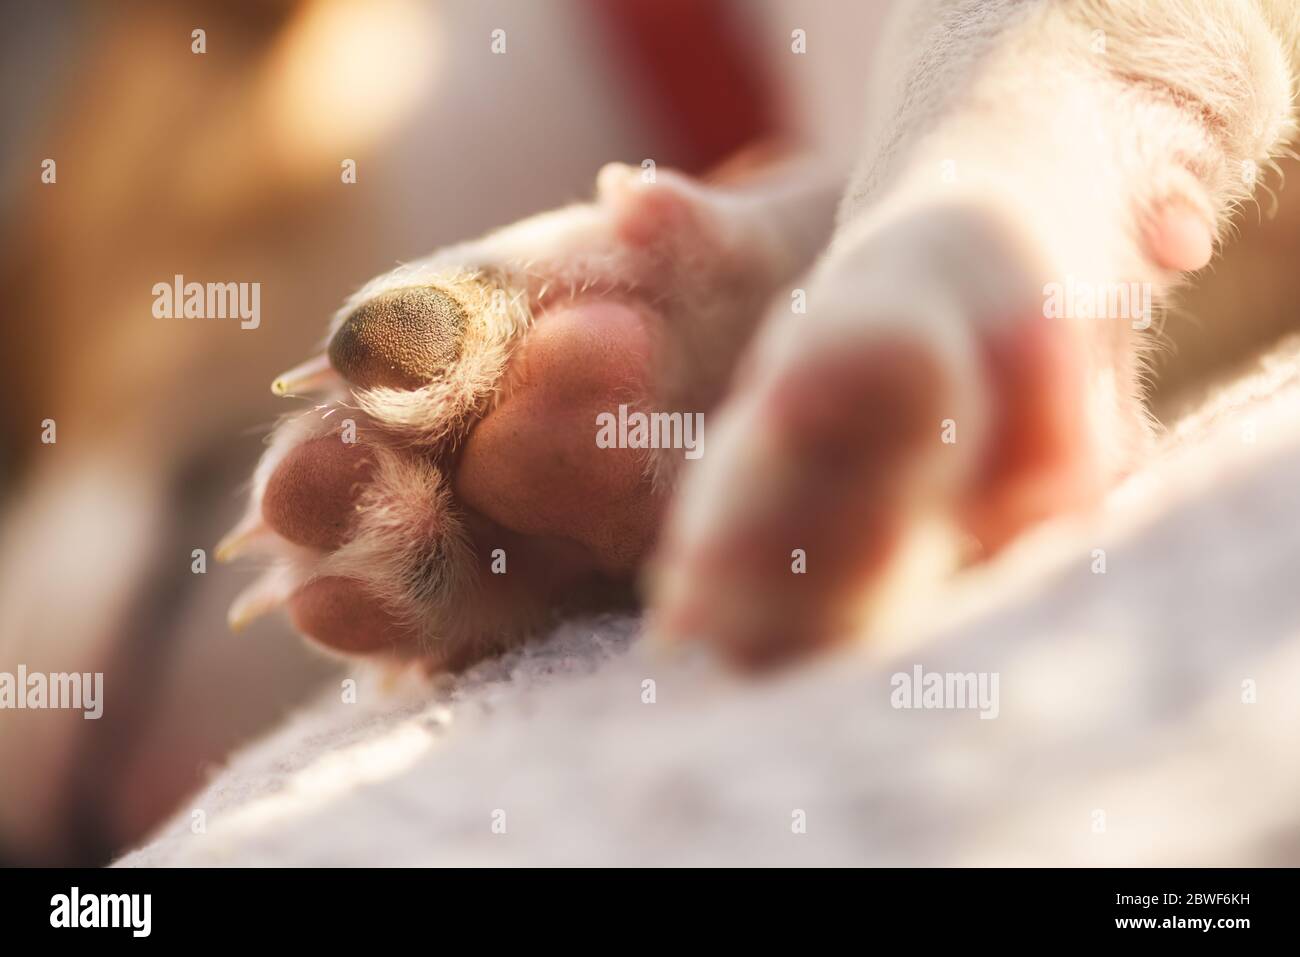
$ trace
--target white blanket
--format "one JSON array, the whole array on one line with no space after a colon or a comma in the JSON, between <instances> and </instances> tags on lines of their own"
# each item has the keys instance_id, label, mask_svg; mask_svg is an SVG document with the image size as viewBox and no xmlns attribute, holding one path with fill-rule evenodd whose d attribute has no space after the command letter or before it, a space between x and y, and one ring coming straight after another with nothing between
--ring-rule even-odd
<instances>
[{"instance_id":1,"label":"white blanket","mask_svg":"<svg viewBox=\"0 0 1300 957\"><path fill-rule=\"evenodd\" d=\"M760 684L734 679L700 657L644 646L634 618L565 622L551 638L434 687L408 676L395 687L357 666L356 704L341 686L233 761L147 845L122 859L124 865L851 864L1230 865L1300 863L1300 382L1294 344L1216 398L1166 438L1149 466L1113 494L1102 513L1044 528L990 564L916 593L920 623ZM896 709L891 680L918 665L928 672L998 675L998 717L984 720L976 709Z\"/></svg>"}]
</instances>

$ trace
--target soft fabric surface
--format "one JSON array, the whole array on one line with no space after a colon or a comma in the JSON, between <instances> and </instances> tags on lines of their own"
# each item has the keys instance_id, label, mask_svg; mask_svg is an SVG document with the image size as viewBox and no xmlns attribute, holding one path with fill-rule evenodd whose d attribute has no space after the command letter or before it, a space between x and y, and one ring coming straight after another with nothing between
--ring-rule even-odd
<instances>
[{"instance_id":1,"label":"soft fabric surface","mask_svg":"<svg viewBox=\"0 0 1300 957\"><path fill-rule=\"evenodd\" d=\"M1045 527L996 560L945 585L909 588L899 627L862 645L764 683L735 680L701 657L644 646L633 618L565 622L549 639L433 686L409 676L396 680L355 667L356 704L337 688L260 743L239 754L147 845L123 858L122 865L911 864L1300 864L1300 442L1300 346L1292 344L1210 401L1163 440L1150 465L1114 493L1102 513ZM891 676L920 664L926 671L998 673L999 715L986 721L974 710L900 710L891 706ZM645 703L647 678L654 681L654 703Z\"/></svg>"}]
</instances>

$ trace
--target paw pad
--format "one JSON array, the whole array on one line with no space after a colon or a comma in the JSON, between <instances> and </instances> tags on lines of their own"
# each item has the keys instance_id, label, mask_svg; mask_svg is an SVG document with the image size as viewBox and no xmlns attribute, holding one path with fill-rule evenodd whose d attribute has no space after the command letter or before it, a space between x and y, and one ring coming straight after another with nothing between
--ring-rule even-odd
<instances>
[{"instance_id":1,"label":"paw pad","mask_svg":"<svg viewBox=\"0 0 1300 957\"><path fill-rule=\"evenodd\" d=\"M329 346L329 362L349 382L361 388L418 389L449 370L459 359L468 321L466 310L459 300L438 289L430 287L414 287L390 291L366 301L353 311L336 331Z\"/></svg>"}]
</instances>

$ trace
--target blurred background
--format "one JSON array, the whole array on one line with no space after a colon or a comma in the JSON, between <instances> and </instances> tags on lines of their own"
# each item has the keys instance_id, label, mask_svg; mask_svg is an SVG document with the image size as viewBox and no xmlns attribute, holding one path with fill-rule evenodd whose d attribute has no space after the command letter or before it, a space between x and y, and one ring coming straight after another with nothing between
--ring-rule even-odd
<instances>
[{"instance_id":1,"label":"blurred background","mask_svg":"<svg viewBox=\"0 0 1300 957\"><path fill-rule=\"evenodd\" d=\"M0 41L0 220L4 345L0 366L0 670L104 672L104 717L86 722L78 711L0 711L0 863L102 863L149 832L233 750L304 701L338 665L309 649L274 618L233 636L225 627L225 608L256 571L213 564L212 547L239 515L246 480L280 407L267 388L274 375L309 355L335 306L374 273L542 209L589 197L595 172L606 161L654 162L701 174L758 143L849 155L860 133L871 47L888 4L839 0L215 0L211 2L5 3ZM1191 302L1179 374L1192 377L1244 355L1288 320L1280 263L1295 263L1300 231L1250 215L1236 260L1247 277L1206 291L1203 310L1252 309L1266 318L1210 340ZM154 319L152 286L180 274L195 282L261 282L261 326L243 330L237 321ZM807 54L791 53L793 30L806 33ZM45 419L56 421L57 443L40 441ZM192 571L194 548L209 556L205 574ZM356 161L356 183L343 183L344 161ZM54 182L41 181L44 160L54 159Z\"/></svg>"}]
</instances>

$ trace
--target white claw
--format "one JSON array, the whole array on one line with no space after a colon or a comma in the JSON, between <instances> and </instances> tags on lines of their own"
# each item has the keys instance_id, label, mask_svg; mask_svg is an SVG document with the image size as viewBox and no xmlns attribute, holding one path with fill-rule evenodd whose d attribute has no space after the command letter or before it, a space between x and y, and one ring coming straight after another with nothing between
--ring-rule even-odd
<instances>
[{"instance_id":1,"label":"white claw","mask_svg":"<svg viewBox=\"0 0 1300 957\"><path fill-rule=\"evenodd\" d=\"M299 365L278 376L271 385L271 391L278 396L310 394L324 391L341 382L341 377L331 366L327 355L322 354Z\"/></svg>"},{"instance_id":2,"label":"white claw","mask_svg":"<svg viewBox=\"0 0 1300 957\"><path fill-rule=\"evenodd\" d=\"M259 510L242 521L221 539L216 548L214 555L217 561L223 563L232 561L247 553L250 549L258 544L272 539L275 534L262 518Z\"/></svg>"},{"instance_id":3,"label":"white claw","mask_svg":"<svg viewBox=\"0 0 1300 957\"><path fill-rule=\"evenodd\" d=\"M277 568L269 571L238 596L232 604L227 615L228 626L234 632L239 632L254 620L277 609L284 604L302 583L299 577L286 568Z\"/></svg>"}]
</instances>

